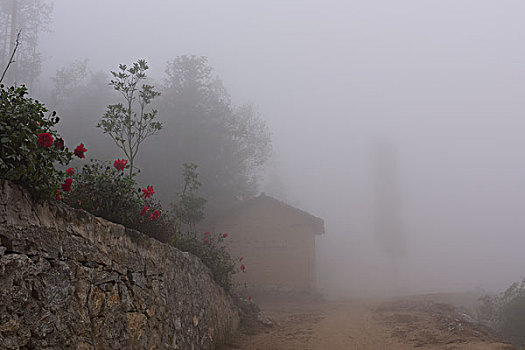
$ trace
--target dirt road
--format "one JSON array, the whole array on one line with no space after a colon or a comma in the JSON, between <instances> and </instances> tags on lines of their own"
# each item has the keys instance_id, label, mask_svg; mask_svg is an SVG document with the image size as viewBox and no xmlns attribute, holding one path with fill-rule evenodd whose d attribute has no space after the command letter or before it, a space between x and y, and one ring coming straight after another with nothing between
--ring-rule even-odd
<instances>
[{"instance_id":1,"label":"dirt road","mask_svg":"<svg viewBox=\"0 0 525 350\"><path fill-rule=\"evenodd\" d=\"M274 302L261 304L262 312L277 323L274 327L260 328L253 335L243 334L236 337L225 349L268 350L328 350L347 349L351 350L444 349L469 350L492 350L515 349L511 346L498 342L496 338L484 328L468 321L473 321L462 311L440 301L424 298L413 297L408 299L384 300L353 300L317 303L292 303Z\"/></svg>"}]
</instances>

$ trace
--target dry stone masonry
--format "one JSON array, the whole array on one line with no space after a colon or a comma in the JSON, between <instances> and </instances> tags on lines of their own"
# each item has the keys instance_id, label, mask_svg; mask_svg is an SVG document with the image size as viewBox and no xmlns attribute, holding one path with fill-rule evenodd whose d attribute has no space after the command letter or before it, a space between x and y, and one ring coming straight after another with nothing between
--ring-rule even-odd
<instances>
[{"instance_id":1,"label":"dry stone masonry","mask_svg":"<svg viewBox=\"0 0 525 350\"><path fill-rule=\"evenodd\" d=\"M208 268L195 257L134 231L59 203L35 203L28 194L9 182L0 180L0 349L212 349L222 342L238 327L239 317L232 300L213 280Z\"/></svg>"}]
</instances>

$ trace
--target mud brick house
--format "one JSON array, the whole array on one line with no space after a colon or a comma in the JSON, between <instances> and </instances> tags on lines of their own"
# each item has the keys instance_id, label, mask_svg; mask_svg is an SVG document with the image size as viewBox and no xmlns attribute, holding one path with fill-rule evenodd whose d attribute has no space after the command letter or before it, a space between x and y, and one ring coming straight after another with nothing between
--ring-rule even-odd
<instances>
[{"instance_id":1,"label":"mud brick house","mask_svg":"<svg viewBox=\"0 0 525 350\"><path fill-rule=\"evenodd\" d=\"M227 241L233 256L237 258L244 257L243 262L246 266L246 273L241 272L235 275L236 281L245 282L251 287L274 287L289 290L316 291L315 240L316 236L324 233L324 223L321 219L264 194L244 202L232 210L215 225L216 232L227 232L229 236Z\"/></svg>"}]
</instances>

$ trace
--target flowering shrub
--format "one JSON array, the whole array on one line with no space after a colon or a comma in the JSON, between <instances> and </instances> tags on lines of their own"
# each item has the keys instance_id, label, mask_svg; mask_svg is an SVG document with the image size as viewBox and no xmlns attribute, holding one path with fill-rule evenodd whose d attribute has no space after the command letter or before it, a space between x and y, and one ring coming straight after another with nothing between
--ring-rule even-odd
<instances>
[{"instance_id":1,"label":"flowering shrub","mask_svg":"<svg viewBox=\"0 0 525 350\"><path fill-rule=\"evenodd\" d=\"M47 109L39 102L26 96L28 92L25 86L7 88L0 85L0 178L9 180L20 185L28 190L37 197L51 199L57 195L58 184L64 179L64 173L54 168L54 164L67 165L71 158L71 152L64 146L64 142L53 128L55 124L59 122L59 118L55 112L46 115Z\"/></svg>"},{"instance_id":2,"label":"flowering shrub","mask_svg":"<svg viewBox=\"0 0 525 350\"><path fill-rule=\"evenodd\" d=\"M81 171L72 176L74 185L67 190L64 186L70 178L66 179L61 188L66 192L64 199L70 206L85 210L95 215L140 231L155 237L166 242L171 232L168 225L167 220L162 220L161 210L152 208L160 208L160 205L150 198L146 199L141 196L134 178L125 174L115 166L106 165L97 161L93 161L84 166Z\"/></svg>"},{"instance_id":3,"label":"flowering shrub","mask_svg":"<svg viewBox=\"0 0 525 350\"><path fill-rule=\"evenodd\" d=\"M165 242L171 237L171 243L180 250L189 252L200 258L203 263L209 267L216 282L226 290L231 290L232 284L231 276L235 271L235 265L223 241L228 238L228 233L219 233L213 236L210 231L206 231L202 236L194 234L175 234L174 221L164 214L159 204L152 199L155 192L153 186L149 185L143 188L139 188L133 176L124 174L122 165L126 166L124 160L117 160L110 166L97 161L93 161L78 172L71 168L66 171L69 177L65 179L61 186L64 193L58 193L57 198L63 196L65 202L73 207L85 210L95 215L136 230Z\"/></svg>"},{"instance_id":4,"label":"flowering shrub","mask_svg":"<svg viewBox=\"0 0 525 350\"><path fill-rule=\"evenodd\" d=\"M232 287L232 276L235 272L235 263L229 253L228 249L224 243L224 239L227 235L223 238L224 234L219 233L212 235L208 230L204 234L198 235L199 234L175 235L173 238L172 244L182 251L190 252L200 258L203 263L209 267L216 282L222 286L227 291L231 291Z\"/></svg>"}]
</instances>

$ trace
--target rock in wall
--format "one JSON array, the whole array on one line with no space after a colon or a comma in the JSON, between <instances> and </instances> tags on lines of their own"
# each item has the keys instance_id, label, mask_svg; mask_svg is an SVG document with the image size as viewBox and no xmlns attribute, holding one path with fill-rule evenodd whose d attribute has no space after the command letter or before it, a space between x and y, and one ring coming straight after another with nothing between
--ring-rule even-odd
<instances>
[{"instance_id":1,"label":"rock in wall","mask_svg":"<svg viewBox=\"0 0 525 350\"><path fill-rule=\"evenodd\" d=\"M215 284L207 267L196 257L134 231L59 203L35 203L26 193L7 181L0 180L0 349L212 349L223 341L238 327L239 319L237 310L228 294Z\"/></svg>"}]
</instances>

